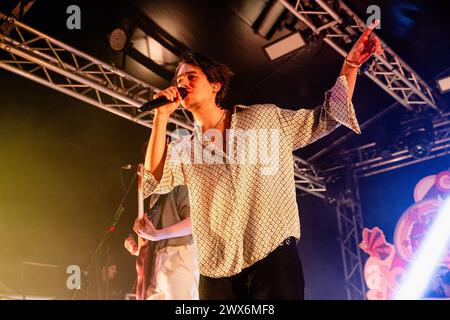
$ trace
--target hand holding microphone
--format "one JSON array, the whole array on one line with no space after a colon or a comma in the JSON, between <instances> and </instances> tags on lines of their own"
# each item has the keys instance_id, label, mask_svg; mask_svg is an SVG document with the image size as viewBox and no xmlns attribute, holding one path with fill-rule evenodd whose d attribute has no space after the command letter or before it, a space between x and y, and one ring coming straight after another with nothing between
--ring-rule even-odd
<instances>
[{"instance_id":1,"label":"hand holding microphone","mask_svg":"<svg viewBox=\"0 0 450 320\"><path fill-rule=\"evenodd\" d=\"M159 92L153 96L153 100L150 101L141 106L140 110L146 111L155 109L155 116L162 115L169 115L173 113L178 107L183 99L187 94L186 88L171 86L166 89Z\"/></svg>"}]
</instances>

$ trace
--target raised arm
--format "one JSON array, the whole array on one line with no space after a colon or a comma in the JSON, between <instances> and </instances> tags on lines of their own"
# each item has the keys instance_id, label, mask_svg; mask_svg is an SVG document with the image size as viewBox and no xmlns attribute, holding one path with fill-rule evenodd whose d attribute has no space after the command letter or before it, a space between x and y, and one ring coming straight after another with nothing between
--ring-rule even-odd
<instances>
[{"instance_id":1,"label":"raised arm","mask_svg":"<svg viewBox=\"0 0 450 320\"><path fill-rule=\"evenodd\" d=\"M368 59L376 52L379 54L383 53L379 39L375 36L371 34L372 30L379 24L379 20L375 20L373 24L368 27L354 45L348 54L342 67L340 74L340 76L345 75L347 80L348 88L349 91L348 94L350 101L352 98L356 81L358 68Z\"/></svg>"},{"instance_id":2,"label":"raised arm","mask_svg":"<svg viewBox=\"0 0 450 320\"><path fill-rule=\"evenodd\" d=\"M170 115L176 110L182 99L176 87L172 86L155 95L154 98L165 96L168 100L175 101L155 109L155 115L153 121L153 125L145 159L145 169L149 171L154 176L157 181L160 181L162 177L166 154L166 142L167 126Z\"/></svg>"}]
</instances>

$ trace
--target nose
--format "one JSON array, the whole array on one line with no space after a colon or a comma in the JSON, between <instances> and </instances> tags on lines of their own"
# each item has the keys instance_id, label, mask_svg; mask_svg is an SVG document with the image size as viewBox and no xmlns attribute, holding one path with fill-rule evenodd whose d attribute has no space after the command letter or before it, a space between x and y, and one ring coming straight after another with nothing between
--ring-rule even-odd
<instances>
[{"instance_id":1,"label":"nose","mask_svg":"<svg viewBox=\"0 0 450 320\"><path fill-rule=\"evenodd\" d=\"M181 76L183 77L180 77L178 83L178 87L187 87L188 85L188 81L186 77L185 76Z\"/></svg>"}]
</instances>

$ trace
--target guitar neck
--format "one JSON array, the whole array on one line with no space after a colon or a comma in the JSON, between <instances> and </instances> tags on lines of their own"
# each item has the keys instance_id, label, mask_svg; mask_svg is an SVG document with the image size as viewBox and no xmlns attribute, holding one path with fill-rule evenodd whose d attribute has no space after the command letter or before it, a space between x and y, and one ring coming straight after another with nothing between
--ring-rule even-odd
<instances>
[{"instance_id":1,"label":"guitar neck","mask_svg":"<svg viewBox=\"0 0 450 320\"><path fill-rule=\"evenodd\" d=\"M144 168L143 164L139 164L138 169L138 218L141 219L144 217L144 205L143 186L143 182ZM143 238L139 237L138 238L138 246L139 250L145 243L145 241Z\"/></svg>"}]
</instances>

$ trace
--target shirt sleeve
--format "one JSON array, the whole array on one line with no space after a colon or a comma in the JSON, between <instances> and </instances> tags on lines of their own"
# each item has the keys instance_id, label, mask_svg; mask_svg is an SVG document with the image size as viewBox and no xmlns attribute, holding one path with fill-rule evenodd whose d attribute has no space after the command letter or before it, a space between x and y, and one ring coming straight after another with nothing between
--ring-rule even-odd
<instances>
[{"instance_id":1,"label":"shirt sleeve","mask_svg":"<svg viewBox=\"0 0 450 320\"><path fill-rule=\"evenodd\" d=\"M144 198L146 198L152 194L164 194L168 193L176 186L185 184L185 178L182 167L182 163L179 152L175 146L173 142L169 144L167 152L164 166L163 170L163 174L159 183L154 176L148 171L144 170L143 184Z\"/></svg>"},{"instance_id":2,"label":"shirt sleeve","mask_svg":"<svg viewBox=\"0 0 450 320\"><path fill-rule=\"evenodd\" d=\"M292 142L293 150L303 147L311 143L328 134L341 124L352 130L357 134L361 133L360 128L355 113L354 107L348 95L348 85L345 75L341 75L337 80L333 88L325 93L325 101L322 105L313 109L301 109L297 111L285 109L277 108L280 121L284 132Z\"/></svg>"},{"instance_id":3,"label":"shirt sleeve","mask_svg":"<svg viewBox=\"0 0 450 320\"><path fill-rule=\"evenodd\" d=\"M190 205L189 201L188 188L185 186L181 186L177 188L177 208L180 218L183 219L190 217Z\"/></svg>"}]
</instances>

